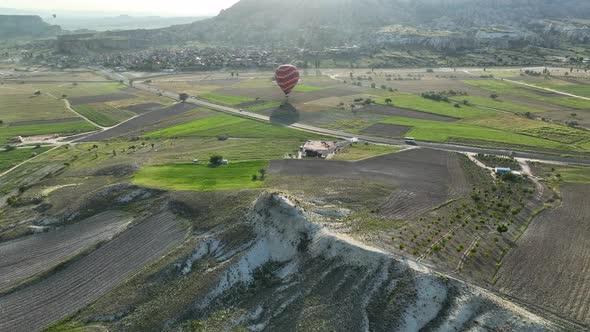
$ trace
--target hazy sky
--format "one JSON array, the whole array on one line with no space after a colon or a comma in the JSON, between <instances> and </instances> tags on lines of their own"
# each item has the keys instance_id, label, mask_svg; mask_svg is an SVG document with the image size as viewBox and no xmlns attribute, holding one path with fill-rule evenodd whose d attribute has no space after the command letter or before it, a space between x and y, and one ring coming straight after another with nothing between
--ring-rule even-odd
<instances>
[{"instance_id":1,"label":"hazy sky","mask_svg":"<svg viewBox=\"0 0 590 332\"><path fill-rule=\"evenodd\" d=\"M79 11L130 13L145 13L161 15L194 16L197 15L212 15L216 14L221 10L229 7L239 0L50 0L0 0L0 7L31 10L35 9L40 10L56 10Z\"/></svg>"}]
</instances>

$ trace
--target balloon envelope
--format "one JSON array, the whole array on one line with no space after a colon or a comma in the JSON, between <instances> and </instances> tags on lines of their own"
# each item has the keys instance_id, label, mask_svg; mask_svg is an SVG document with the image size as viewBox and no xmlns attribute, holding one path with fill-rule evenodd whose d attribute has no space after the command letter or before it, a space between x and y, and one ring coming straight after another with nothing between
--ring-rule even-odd
<instances>
[{"instance_id":1,"label":"balloon envelope","mask_svg":"<svg viewBox=\"0 0 590 332\"><path fill-rule=\"evenodd\" d=\"M298 70L295 66L289 65L282 65L276 70L275 77L277 83L282 90L287 95L293 90L298 83L300 78L300 74Z\"/></svg>"}]
</instances>

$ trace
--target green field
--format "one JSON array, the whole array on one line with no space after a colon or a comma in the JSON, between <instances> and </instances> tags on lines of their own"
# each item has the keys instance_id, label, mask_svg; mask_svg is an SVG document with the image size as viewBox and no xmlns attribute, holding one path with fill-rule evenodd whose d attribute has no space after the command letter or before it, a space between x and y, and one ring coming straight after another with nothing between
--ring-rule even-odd
<instances>
[{"instance_id":1,"label":"green field","mask_svg":"<svg viewBox=\"0 0 590 332\"><path fill-rule=\"evenodd\" d=\"M18 136L31 136L53 134L74 134L96 130L98 128L83 119L82 121L75 122L48 124L30 125L26 125L6 127L0 127L0 144L4 144L11 138Z\"/></svg>"},{"instance_id":2,"label":"green field","mask_svg":"<svg viewBox=\"0 0 590 332\"><path fill-rule=\"evenodd\" d=\"M475 96L470 95L468 96L452 97L451 99L457 102L463 102L461 101L466 100L471 104L479 106L487 107L514 113L524 113L528 112L532 113L541 112L545 111L545 110L537 108L523 104L518 104L511 102L507 102L500 99L493 99L489 97Z\"/></svg>"},{"instance_id":3,"label":"green field","mask_svg":"<svg viewBox=\"0 0 590 332\"><path fill-rule=\"evenodd\" d=\"M0 89L0 119L5 123L28 121L73 118L78 117L77 115L66 108L64 101L57 99L45 94L35 96L31 93L24 94L19 92L15 93L9 90L4 89Z\"/></svg>"},{"instance_id":4,"label":"green field","mask_svg":"<svg viewBox=\"0 0 590 332\"><path fill-rule=\"evenodd\" d=\"M15 150L9 151L0 151L0 173L34 156L42 153L50 149L46 147L41 147L33 149L29 148L20 148Z\"/></svg>"},{"instance_id":5,"label":"green field","mask_svg":"<svg viewBox=\"0 0 590 332\"><path fill-rule=\"evenodd\" d=\"M547 103L560 106L564 106L577 109L590 109L590 101L577 98L565 96L561 97L545 96L541 94L546 92L543 90L538 90L539 94L535 93L535 89L504 81L492 80L466 80L465 83L474 86L493 92L500 95L505 94L517 95L522 96Z\"/></svg>"},{"instance_id":6,"label":"green field","mask_svg":"<svg viewBox=\"0 0 590 332\"><path fill-rule=\"evenodd\" d=\"M283 103L280 101L275 101L271 102L268 102L261 104L251 106L245 109L248 111L253 112L275 108L277 108Z\"/></svg>"},{"instance_id":7,"label":"green field","mask_svg":"<svg viewBox=\"0 0 590 332\"><path fill-rule=\"evenodd\" d=\"M574 183L586 183L590 184L590 167L578 167L571 166L567 167L562 167L557 169L557 173L561 175L561 180L565 182Z\"/></svg>"},{"instance_id":8,"label":"green field","mask_svg":"<svg viewBox=\"0 0 590 332\"><path fill-rule=\"evenodd\" d=\"M73 108L79 113L93 122L101 126L108 127L113 126L134 116L135 116L135 113L128 111L115 108L109 106L104 104L94 104L90 105L78 105Z\"/></svg>"},{"instance_id":9,"label":"green field","mask_svg":"<svg viewBox=\"0 0 590 332\"><path fill-rule=\"evenodd\" d=\"M461 105L461 108L456 108L453 103L439 102L424 98L420 96L411 94L397 94L389 97L392 99L392 105L402 108L410 109L434 114L448 116L458 118L472 118L495 114L496 112L492 110L488 110L472 106ZM380 97L375 100L377 103L386 105L385 100L387 97Z\"/></svg>"},{"instance_id":10,"label":"green field","mask_svg":"<svg viewBox=\"0 0 590 332\"><path fill-rule=\"evenodd\" d=\"M166 165L148 166L140 170L134 177L133 182L138 185L153 188L157 188L169 190L200 190L243 189L256 188L262 186L264 182L259 180L253 181L252 176L259 174L259 170L268 166L268 161L245 161L232 163L230 159L230 164L216 167L212 167L204 164L172 164Z\"/></svg>"},{"instance_id":11,"label":"green field","mask_svg":"<svg viewBox=\"0 0 590 332\"><path fill-rule=\"evenodd\" d=\"M311 92L323 90L325 89L325 87L321 87L309 85L301 84L299 85L297 85L293 90L293 91L300 92Z\"/></svg>"},{"instance_id":12,"label":"green field","mask_svg":"<svg viewBox=\"0 0 590 332\"><path fill-rule=\"evenodd\" d=\"M316 135L274 124L266 123L242 118L224 114L219 114L213 116L176 126L168 128L145 135L145 137L155 138L160 137L215 137L225 135L231 137L254 138L280 138L307 139L317 137Z\"/></svg>"},{"instance_id":13,"label":"green field","mask_svg":"<svg viewBox=\"0 0 590 332\"><path fill-rule=\"evenodd\" d=\"M75 83L77 84L70 83L48 84L34 84L42 91L46 91L52 93L55 97L60 97L65 94L69 97L94 96L121 93L123 89L127 86L116 82L111 83Z\"/></svg>"},{"instance_id":14,"label":"green field","mask_svg":"<svg viewBox=\"0 0 590 332\"><path fill-rule=\"evenodd\" d=\"M536 120L529 119L525 117L509 114L497 114L496 116L486 117L475 119L464 120L460 123L482 127L486 127L505 131L509 131L526 135L533 136L557 142L571 144L590 140L590 132L584 130L576 129L562 125Z\"/></svg>"},{"instance_id":15,"label":"green field","mask_svg":"<svg viewBox=\"0 0 590 332\"><path fill-rule=\"evenodd\" d=\"M214 103L229 105L237 105L243 103L254 101L255 99L253 98L237 96L228 95L213 93L202 93L198 97Z\"/></svg>"},{"instance_id":16,"label":"green field","mask_svg":"<svg viewBox=\"0 0 590 332\"><path fill-rule=\"evenodd\" d=\"M576 150L573 146L552 141L511 132L460 123L454 123L412 119L399 117L394 117L381 121L384 123L413 127L406 135L414 137L420 140L439 142L447 142L451 139L454 138L478 141L486 141L526 146L549 149Z\"/></svg>"},{"instance_id":17,"label":"green field","mask_svg":"<svg viewBox=\"0 0 590 332\"><path fill-rule=\"evenodd\" d=\"M337 160L354 161L372 157L384 154L392 153L400 151L403 148L396 146L381 145L367 144L353 144L335 155L332 159Z\"/></svg>"},{"instance_id":18,"label":"green field","mask_svg":"<svg viewBox=\"0 0 590 332\"><path fill-rule=\"evenodd\" d=\"M585 97L590 97L590 85L582 85L572 84L562 81L550 80L546 82L545 81L533 82L529 84L541 87L547 88L572 94Z\"/></svg>"}]
</instances>

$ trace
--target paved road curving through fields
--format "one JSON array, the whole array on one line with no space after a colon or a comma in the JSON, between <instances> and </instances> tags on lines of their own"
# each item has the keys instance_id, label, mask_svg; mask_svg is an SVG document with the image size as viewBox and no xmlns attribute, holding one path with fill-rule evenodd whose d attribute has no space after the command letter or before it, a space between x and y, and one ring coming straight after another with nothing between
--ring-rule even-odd
<instances>
[{"instance_id":1,"label":"paved road curving through fields","mask_svg":"<svg viewBox=\"0 0 590 332\"><path fill-rule=\"evenodd\" d=\"M355 137L368 142L392 145L401 145L405 144L403 140L399 139L393 139L353 134L342 131L327 129L299 123L295 123L287 126L291 128L321 134L342 138L350 138ZM500 149L473 147L454 144L427 142L419 142L419 146L423 148L456 152L462 152L479 153L502 156L509 156L514 151ZM194 98L188 98L187 103L210 108L222 112L243 117L266 122L270 122L270 117L263 115L213 103ZM525 159L531 159L548 162L570 164L590 165L590 159L582 158L564 157L552 155L536 153L518 152L518 157ZM177 100L178 98L178 93L167 91L150 86L146 84L134 83L133 87L150 93L157 94ZM105 76L117 81L122 81L126 84L129 84L129 79L122 75L104 69L96 68L91 68L99 71Z\"/></svg>"}]
</instances>

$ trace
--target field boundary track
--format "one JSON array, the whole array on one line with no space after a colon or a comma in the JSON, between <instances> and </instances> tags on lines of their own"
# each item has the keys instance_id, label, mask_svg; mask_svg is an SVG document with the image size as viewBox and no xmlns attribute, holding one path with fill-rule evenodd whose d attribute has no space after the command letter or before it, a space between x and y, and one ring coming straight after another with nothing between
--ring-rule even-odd
<instances>
[{"instance_id":1,"label":"field boundary track","mask_svg":"<svg viewBox=\"0 0 590 332\"><path fill-rule=\"evenodd\" d=\"M59 145L58 145L34 157L28 159L20 163L5 171L1 173L0 174L0 178L10 173L14 170L25 164L30 162L33 160L38 158L43 155L47 154L52 151L60 147Z\"/></svg>"},{"instance_id":2,"label":"field boundary track","mask_svg":"<svg viewBox=\"0 0 590 332\"><path fill-rule=\"evenodd\" d=\"M81 118L92 124L97 127L103 129L105 129L105 127L101 126L98 124L94 122L89 119L72 108L70 102L67 98L64 98L63 100L65 105L68 110L74 113ZM47 93L47 94L56 99L60 99L50 93Z\"/></svg>"},{"instance_id":3,"label":"field boundary track","mask_svg":"<svg viewBox=\"0 0 590 332\"><path fill-rule=\"evenodd\" d=\"M543 87L541 87L531 84L514 80L503 78L494 77L495 80L512 83L515 84L532 88L540 90L544 90L549 92L556 93L561 95L580 99L590 101L590 98L577 95L557 90ZM480 76L472 73L468 70L463 70L463 72L469 75L476 77Z\"/></svg>"}]
</instances>

